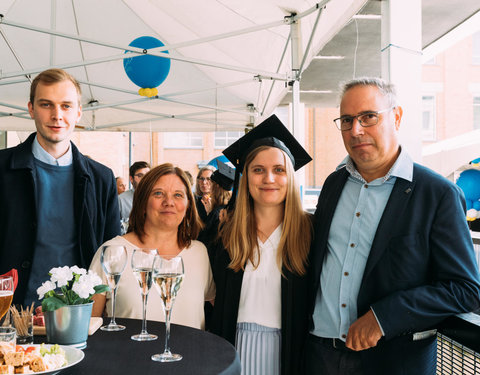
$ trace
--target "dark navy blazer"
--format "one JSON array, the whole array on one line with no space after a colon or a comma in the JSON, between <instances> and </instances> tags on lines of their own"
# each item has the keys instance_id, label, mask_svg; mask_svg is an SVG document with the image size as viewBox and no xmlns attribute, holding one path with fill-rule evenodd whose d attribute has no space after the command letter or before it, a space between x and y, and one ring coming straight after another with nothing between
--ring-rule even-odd
<instances>
[{"instance_id":1,"label":"dark navy blazer","mask_svg":"<svg viewBox=\"0 0 480 375\"><path fill-rule=\"evenodd\" d=\"M18 269L19 281L14 296L14 303L23 303L24 298L30 274L36 240L37 220L35 197L36 176L34 164L34 158L31 150L35 132L22 143L16 147L0 150L0 274L8 271L12 268ZM74 172L74 207L75 223L78 229L78 253L80 261L78 266L88 268L95 252L102 243L120 234L120 220L115 180L112 171L105 166L81 154L75 145L71 143L72 148ZM45 269L45 280L47 280L49 270ZM51 204L55 205L55 197L52 197Z\"/></svg>"},{"instance_id":2,"label":"dark navy blazer","mask_svg":"<svg viewBox=\"0 0 480 375\"><path fill-rule=\"evenodd\" d=\"M465 214L465 202L463 194L457 186L429 169L415 163L412 183L399 177L396 181L378 226L367 262L357 300L358 317L362 316L372 307L385 333L385 337L380 340L376 348L363 351L369 373L423 374L417 363L426 354L419 349L425 345L434 356L434 338L428 340L430 345L412 340L412 333L435 327L440 321L453 314L474 311L480 307L480 278ZM321 191L314 220L314 231L315 237L310 255L310 272L308 300L309 308L310 328L314 328L312 318L324 258L327 253L327 242L332 218L342 191L349 174L343 167L328 177ZM371 367L373 363L379 364L379 368ZM409 365L417 365L415 370Z\"/></svg>"}]
</instances>

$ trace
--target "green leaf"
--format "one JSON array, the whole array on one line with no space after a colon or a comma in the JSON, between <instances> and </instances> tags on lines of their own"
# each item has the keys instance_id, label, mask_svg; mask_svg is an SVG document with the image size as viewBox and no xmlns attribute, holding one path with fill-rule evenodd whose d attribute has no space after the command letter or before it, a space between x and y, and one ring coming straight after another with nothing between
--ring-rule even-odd
<instances>
[{"instance_id":1,"label":"green leaf","mask_svg":"<svg viewBox=\"0 0 480 375\"><path fill-rule=\"evenodd\" d=\"M94 287L95 293L95 294L110 291L110 287L107 285L102 284Z\"/></svg>"},{"instance_id":2,"label":"green leaf","mask_svg":"<svg viewBox=\"0 0 480 375\"><path fill-rule=\"evenodd\" d=\"M42 311L53 311L57 310L57 309L67 305L62 299L56 296L52 296L50 297L44 298L42 302Z\"/></svg>"}]
</instances>

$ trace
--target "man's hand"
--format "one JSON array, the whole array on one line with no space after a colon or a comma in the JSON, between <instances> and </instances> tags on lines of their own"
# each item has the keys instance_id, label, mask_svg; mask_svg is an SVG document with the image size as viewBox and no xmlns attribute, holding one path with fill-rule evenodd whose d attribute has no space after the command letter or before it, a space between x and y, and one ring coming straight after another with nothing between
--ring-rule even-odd
<instances>
[{"instance_id":1,"label":"man's hand","mask_svg":"<svg viewBox=\"0 0 480 375\"><path fill-rule=\"evenodd\" d=\"M357 351L364 350L376 346L378 341L382 337L382 333L374 314L372 310L369 310L367 313L355 321L350 327L347 336L346 342L346 346L351 349Z\"/></svg>"}]
</instances>

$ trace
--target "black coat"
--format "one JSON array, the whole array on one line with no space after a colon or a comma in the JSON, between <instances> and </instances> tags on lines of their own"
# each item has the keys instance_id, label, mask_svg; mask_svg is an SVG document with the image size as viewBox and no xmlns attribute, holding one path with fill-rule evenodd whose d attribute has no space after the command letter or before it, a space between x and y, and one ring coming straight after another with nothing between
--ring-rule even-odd
<instances>
[{"instance_id":1,"label":"black coat","mask_svg":"<svg viewBox=\"0 0 480 375\"><path fill-rule=\"evenodd\" d=\"M206 211L205 207L201 200L203 198L200 196L195 196L195 202L198 214L203 223L206 223L208 215Z\"/></svg>"},{"instance_id":2,"label":"black coat","mask_svg":"<svg viewBox=\"0 0 480 375\"><path fill-rule=\"evenodd\" d=\"M0 150L0 275L15 267L18 271L19 281L14 296L14 303L23 303L30 274L35 247L37 223L35 196L36 175L32 150L32 144L35 136L35 132L27 140L16 147ZM80 267L87 268L99 246L104 242L114 237L120 233L120 221L115 179L112 171L104 165L82 155L76 147L71 142L74 170L74 206L76 225L78 229L78 259L80 259ZM47 280L49 270L45 270L45 280ZM51 204L55 204L55 197L52 197Z\"/></svg>"},{"instance_id":3,"label":"black coat","mask_svg":"<svg viewBox=\"0 0 480 375\"><path fill-rule=\"evenodd\" d=\"M307 278L295 275L283 268L284 276L281 281L281 304L282 308L281 315L282 333L281 352L281 375L301 374L301 359L308 326L307 301ZM243 275L243 271L235 272L227 266L231 262L228 252L217 242L215 250L215 260L213 268L213 274L216 285L216 297L210 327L212 332L223 337L235 346L235 339L239 304Z\"/></svg>"}]
</instances>

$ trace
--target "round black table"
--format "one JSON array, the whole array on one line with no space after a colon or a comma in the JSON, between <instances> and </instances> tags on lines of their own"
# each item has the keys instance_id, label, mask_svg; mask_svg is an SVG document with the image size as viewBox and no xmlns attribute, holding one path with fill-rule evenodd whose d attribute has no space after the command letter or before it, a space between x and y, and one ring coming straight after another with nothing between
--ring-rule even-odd
<instances>
[{"instance_id":1,"label":"round black table","mask_svg":"<svg viewBox=\"0 0 480 375\"><path fill-rule=\"evenodd\" d=\"M148 331L158 336L157 340L146 342L139 342L131 340L131 335L141 332L141 320L116 318L117 323L126 326L126 330L117 332L108 332L97 330L93 335L88 337L86 350L84 349L85 357L81 362L70 368L61 371L60 375L133 374L143 375L154 374L185 375L189 374L200 375L220 374L225 375L240 375L240 364L238 355L234 347L224 339L211 333L180 325L171 324L171 329L169 345L172 353L178 353L184 357L181 361L170 363L159 363L151 360L151 355L163 352L165 341L165 323L149 321L147 327ZM35 337L35 342L45 342L46 336ZM106 318L103 323L108 323Z\"/></svg>"}]
</instances>

